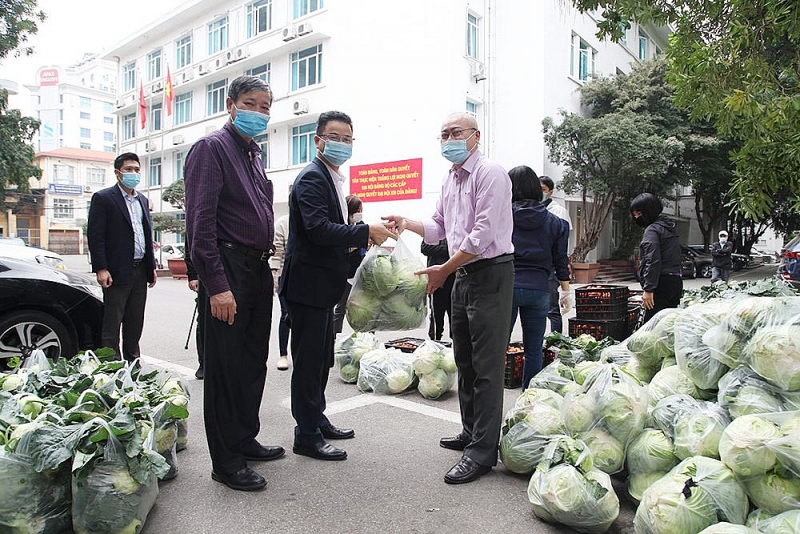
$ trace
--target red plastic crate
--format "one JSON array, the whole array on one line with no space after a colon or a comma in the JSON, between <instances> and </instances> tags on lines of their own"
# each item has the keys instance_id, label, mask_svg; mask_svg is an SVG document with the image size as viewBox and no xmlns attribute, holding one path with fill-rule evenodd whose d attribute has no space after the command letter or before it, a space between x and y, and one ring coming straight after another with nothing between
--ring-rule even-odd
<instances>
[{"instance_id":1,"label":"red plastic crate","mask_svg":"<svg viewBox=\"0 0 800 534\"><path fill-rule=\"evenodd\" d=\"M406 337L388 341L384 344L386 348L398 348L401 352L412 353L426 340L423 339Z\"/></svg>"},{"instance_id":2,"label":"red plastic crate","mask_svg":"<svg viewBox=\"0 0 800 534\"><path fill-rule=\"evenodd\" d=\"M629 296L629 287L620 285L609 285L594 284L575 289L576 312L583 306L596 306L600 305L607 306L612 306L621 302L626 303Z\"/></svg>"},{"instance_id":3,"label":"red plastic crate","mask_svg":"<svg viewBox=\"0 0 800 534\"><path fill-rule=\"evenodd\" d=\"M524 350L522 342L511 342L505 356L505 366L504 387L510 389L521 387L524 363ZM523 349L518 352L511 352L510 349L513 348Z\"/></svg>"},{"instance_id":4,"label":"red plastic crate","mask_svg":"<svg viewBox=\"0 0 800 534\"><path fill-rule=\"evenodd\" d=\"M618 341L626 339L627 319L625 318L618 320L589 320L574 318L569 318L569 336L574 338L582 334L588 334L599 341L606 337L610 337Z\"/></svg>"}]
</instances>

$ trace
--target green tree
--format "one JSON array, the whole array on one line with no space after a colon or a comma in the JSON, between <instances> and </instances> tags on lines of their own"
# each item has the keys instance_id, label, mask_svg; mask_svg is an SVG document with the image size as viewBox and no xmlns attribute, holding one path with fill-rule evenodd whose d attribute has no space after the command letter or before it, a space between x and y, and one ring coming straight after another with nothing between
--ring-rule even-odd
<instances>
[{"instance_id":1,"label":"green tree","mask_svg":"<svg viewBox=\"0 0 800 534\"><path fill-rule=\"evenodd\" d=\"M177 218L179 214L174 212L152 213L153 230L158 232L167 233L184 233L186 230L185 218ZM185 210L185 183L183 179L175 181L162 191L162 200L170 203L173 207L182 212Z\"/></svg>"},{"instance_id":2,"label":"green tree","mask_svg":"<svg viewBox=\"0 0 800 534\"><path fill-rule=\"evenodd\" d=\"M37 10L37 0L1 0L0 5L0 59L7 57L10 52L15 56L30 55L34 50L30 47L25 45L29 36L38 32L38 23L44 21L46 17L42 11Z\"/></svg>"},{"instance_id":3,"label":"green tree","mask_svg":"<svg viewBox=\"0 0 800 534\"><path fill-rule=\"evenodd\" d=\"M162 194L162 200L169 203L178 210L185 211L185 183L183 179L180 179L175 181L166 188L165 189Z\"/></svg>"},{"instance_id":4,"label":"green tree","mask_svg":"<svg viewBox=\"0 0 800 534\"><path fill-rule=\"evenodd\" d=\"M30 189L30 178L40 178L42 174L41 169L33 163L34 155L33 147L29 144L34 134L39 127L40 122L32 118L22 116L19 110L8 110L8 91L0 88L0 207L5 205L6 192L9 187L20 193L28 193Z\"/></svg>"},{"instance_id":5,"label":"green tree","mask_svg":"<svg viewBox=\"0 0 800 534\"><path fill-rule=\"evenodd\" d=\"M795 0L571 0L580 11L601 10L604 21L598 22L598 36L619 40L631 21L671 26L674 31L666 52L670 65L669 80L674 85L676 102L689 108L692 119L713 121L719 132L740 144L732 155L737 168L731 186L733 194L748 217L762 219L771 212L779 191L785 189L797 209L800 205L800 11Z\"/></svg>"}]
</instances>

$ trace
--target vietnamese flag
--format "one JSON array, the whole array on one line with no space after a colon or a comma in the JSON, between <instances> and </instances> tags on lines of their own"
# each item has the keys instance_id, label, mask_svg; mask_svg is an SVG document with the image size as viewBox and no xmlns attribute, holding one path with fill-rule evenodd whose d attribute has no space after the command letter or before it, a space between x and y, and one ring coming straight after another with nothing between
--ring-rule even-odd
<instances>
[{"instance_id":1,"label":"vietnamese flag","mask_svg":"<svg viewBox=\"0 0 800 534\"><path fill-rule=\"evenodd\" d=\"M139 101L140 114L141 128L143 129L145 128L146 120L147 105L146 105L144 92L143 87L141 80L140 81L140 103Z\"/></svg>"},{"instance_id":2,"label":"vietnamese flag","mask_svg":"<svg viewBox=\"0 0 800 534\"><path fill-rule=\"evenodd\" d=\"M166 108L167 116L171 116L172 110L173 92L173 88L170 71L167 65L167 72L165 94L166 104Z\"/></svg>"}]
</instances>

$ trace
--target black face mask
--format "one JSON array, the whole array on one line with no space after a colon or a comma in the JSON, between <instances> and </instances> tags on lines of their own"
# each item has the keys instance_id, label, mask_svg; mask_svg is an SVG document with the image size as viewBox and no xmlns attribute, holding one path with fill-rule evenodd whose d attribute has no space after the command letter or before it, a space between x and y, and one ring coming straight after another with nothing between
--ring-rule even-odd
<instances>
[{"instance_id":1,"label":"black face mask","mask_svg":"<svg viewBox=\"0 0 800 534\"><path fill-rule=\"evenodd\" d=\"M647 227L648 225L645 220L643 216L638 216L640 217L634 217L634 220L637 225L643 228Z\"/></svg>"}]
</instances>

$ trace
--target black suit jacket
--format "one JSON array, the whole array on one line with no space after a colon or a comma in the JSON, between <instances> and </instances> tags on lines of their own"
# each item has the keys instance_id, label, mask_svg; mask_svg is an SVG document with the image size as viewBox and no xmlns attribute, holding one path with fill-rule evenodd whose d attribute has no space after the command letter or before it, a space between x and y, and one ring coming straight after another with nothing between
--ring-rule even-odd
<instances>
[{"instance_id":1,"label":"black suit jacket","mask_svg":"<svg viewBox=\"0 0 800 534\"><path fill-rule=\"evenodd\" d=\"M369 237L369 225L349 225L343 218L333 179L325 165L319 158L315 158L296 178L289 199L289 232L279 293L287 299L305 305L326 308L333 307L343 294L348 276L348 249L352 247L366 247Z\"/></svg>"},{"instance_id":2,"label":"black suit jacket","mask_svg":"<svg viewBox=\"0 0 800 534\"><path fill-rule=\"evenodd\" d=\"M88 218L87 234L92 261L92 273L105 269L109 271L115 284L125 285L131 283L133 274L134 236L130 214L118 184L95 193L92 197ZM149 210L149 203L146 197L140 193L136 196L142 208L145 243L145 254L143 261L147 267L147 279L151 284L154 280L155 260L152 242L152 226Z\"/></svg>"}]
</instances>

